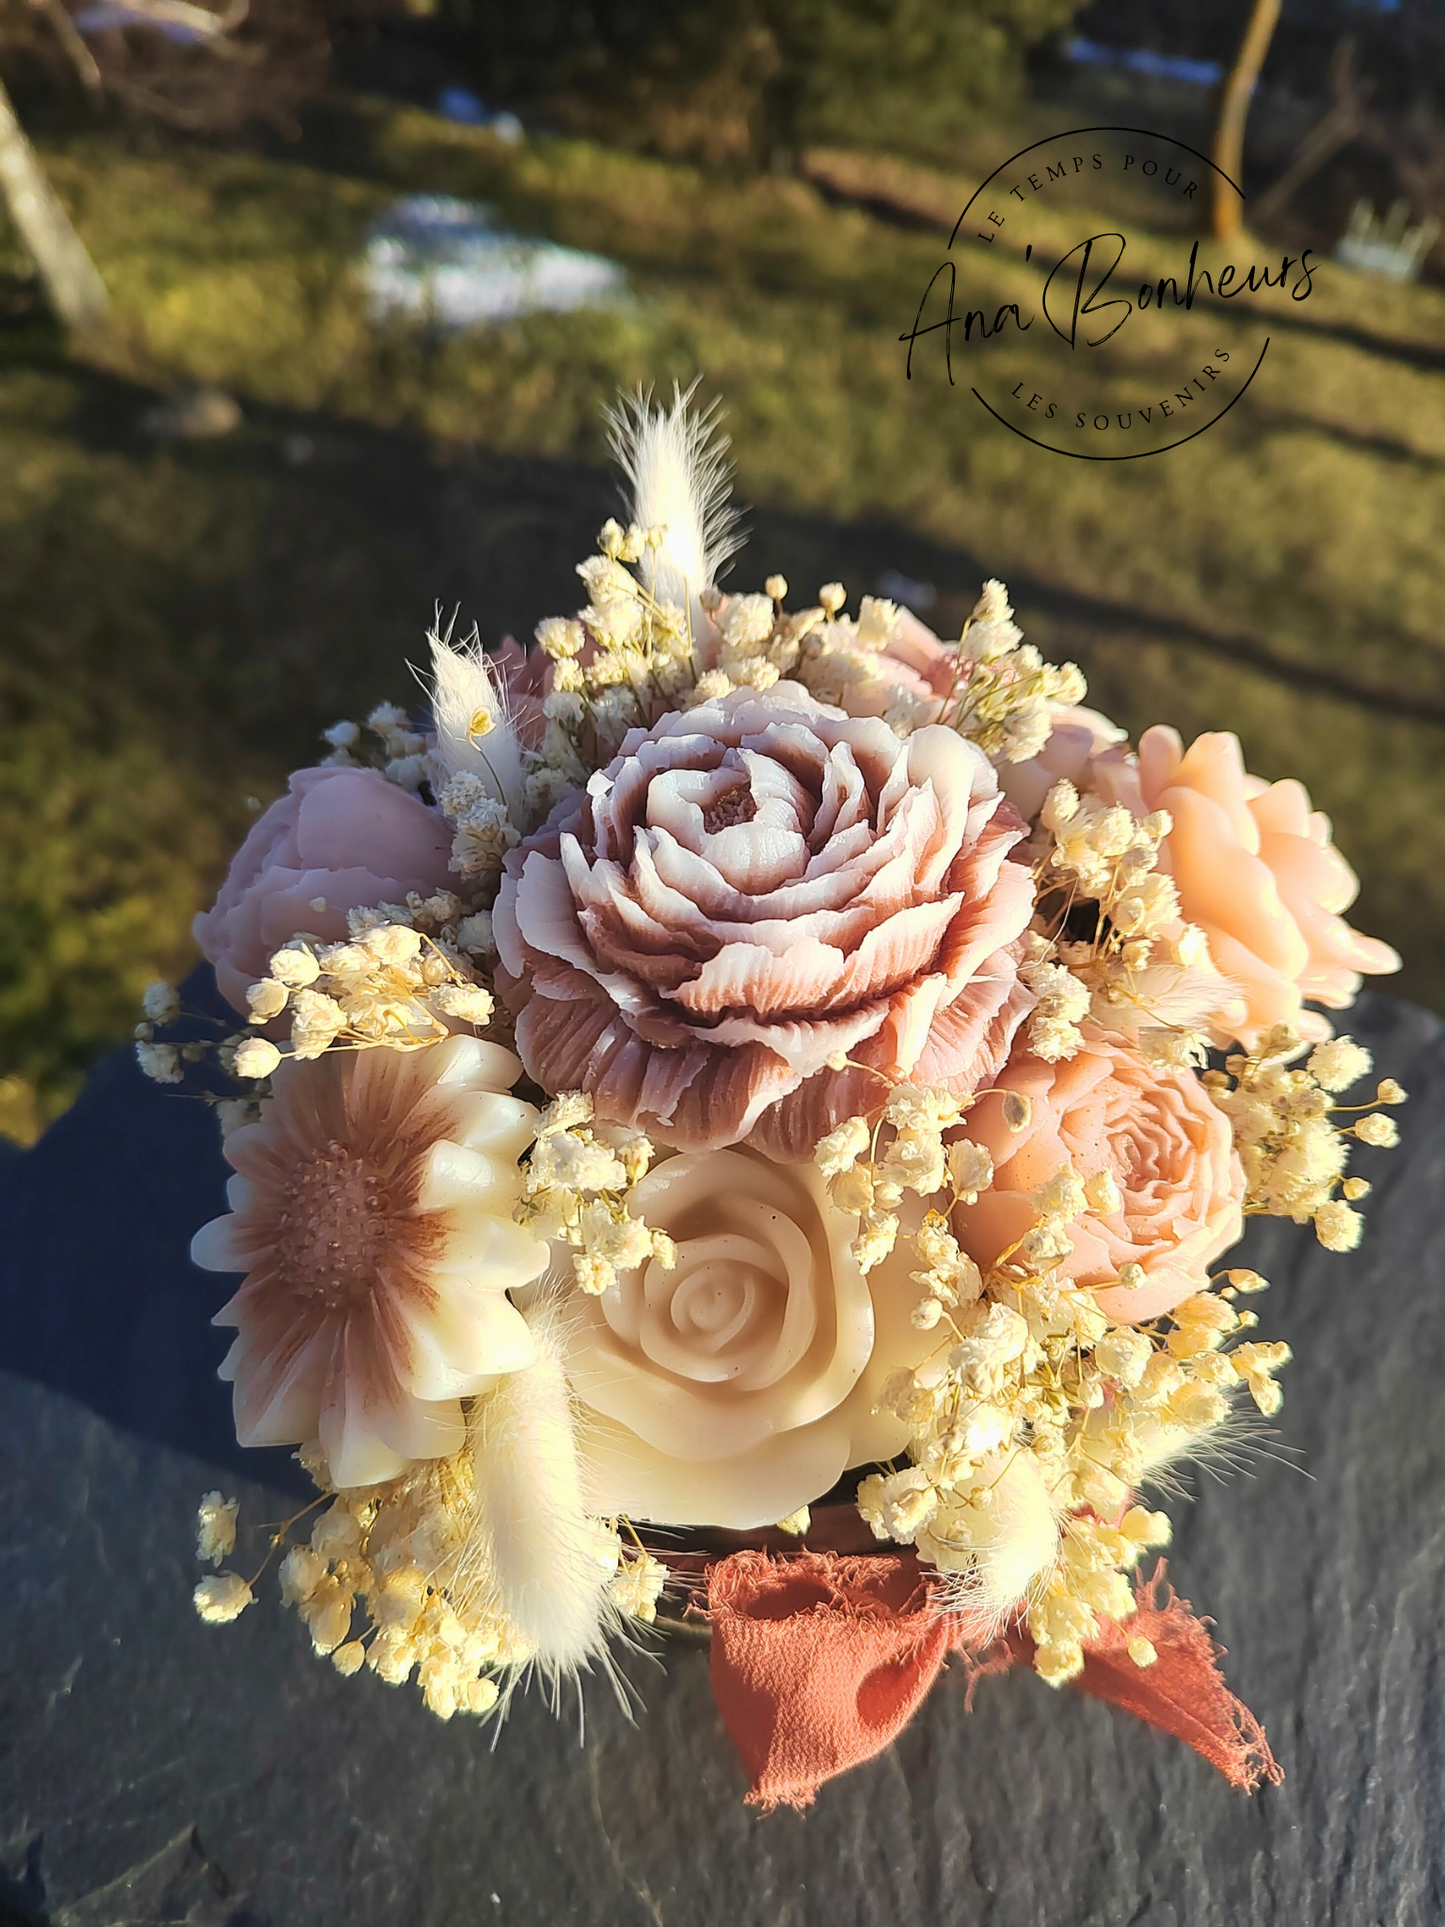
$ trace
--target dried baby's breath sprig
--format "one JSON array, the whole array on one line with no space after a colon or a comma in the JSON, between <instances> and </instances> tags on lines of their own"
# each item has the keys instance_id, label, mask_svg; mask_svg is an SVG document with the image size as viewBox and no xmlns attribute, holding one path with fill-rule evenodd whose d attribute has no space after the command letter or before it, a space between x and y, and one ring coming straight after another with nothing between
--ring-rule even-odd
<instances>
[{"instance_id":1,"label":"dried baby's breath sprig","mask_svg":"<svg viewBox=\"0 0 1445 1927\"><path fill-rule=\"evenodd\" d=\"M944 1187L949 1171L943 1133L957 1126L973 1099L961 1099L945 1089L904 1084L890 1086L880 1077L884 1092L875 1110L847 1119L819 1142L814 1160L827 1179L830 1198L839 1209L858 1216L859 1228L852 1245L853 1254L863 1272L871 1271L891 1253L897 1241L905 1192L930 1199ZM844 1056L835 1067L843 1068L850 1062Z\"/></svg>"},{"instance_id":2,"label":"dried baby's breath sprig","mask_svg":"<svg viewBox=\"0 0 1445 1927\"><path fill-rule=\"evenodd\" d=\"M986 582L958 644L959 667L955 689L945 703L941 720L975 742L993 761L1015 763L1027 760L1042 751L1053 726L1053 707L1078 705L1086 693L1085 679L1076 664L1049 665L1032 645L1024 644L1003 584L993 579Z\"/></svg>"},{"instance_id":3,"label":"dried baby's breath sprig","mask_svg":"<svg viewBox=\"0 0 1445 1927\"><path fill-rule=\"evenodd\" d=\"M843 591L834 583L819 591L818 604L787 617L779 611L777 629L768 644L769 658L787 664L789 672L820 700L860 713L869 710L881 713L900 734L927 718L930 707L896 686L896 678L889 673L885 652L901 614L895 602L870 596L861 599L856 621L842 613Z\"/></svg>"},{"instance_id":4,"label":"dried baby's breath sprig","mask_svg":"<svg viewBox=\"0 0 1445 1927\"><path fill-rule=\"evenodd\" d=\"M204 1495L198 1510L197 1525L197 1556L200 1561L217 1566L234 1548L239 1500L226 1500L218 1490Z\"/></svg>"},{"instance_id":5,"label":"dried baby's breath sprig","mask_svg":"<svg viewBox=\"0 0 1445 1927\"><path fill-rule=\"evenodd\" d=\"M193 1040L171 1041L158 1038L157 1031L176 1023L184 1016L179 995L174 986L167 983L155 983L148 987L141 1004L145 1019L134 1028L136 1062L143 1075L154 1082L165 1085L180 1085L184 1080L186 1067L200 1062L213 1047L202 1041ZM215 1020L204 1016L198 1020L211 1025Z\"/></svg>"},{"instance_id":6,"label":"dried baby's breath sprig","mask_svg":"<svg viewBox=\"0 0 1445 1927\"><path fill-rule=\"evenodd\" d=\"M592 1099L583 1092L569 1092L554 1098L539 1116L532 1151L523 1169L523 1196L516 1219L540 1238L572 1247L575 1283L588 1295L599 1295L615 1283L617 1271L632 1269L654 1258L669 1270L677 1259L674 1243L665 1233L651 1230L631 1213L627 1197L652 1164L653 1148L645 1134L595 1122Z\"/></svg>"},{"instance_id":7,"label":"dried baby's breath sprig","mask_svg":"<svg viewBox=\"0 0 1445 1927\"><path fill-rule=\"evenodd\" d=\"M254 1024L267 1024L286 1014L290 1021L290 1055L301 1060L318 1057L331 1047L417 1049L445 1040L461 1022L484 1028L495 1008L490 990L476 980L472 966L452 944L394 916L404 906L383 906L378 911L352 913L353 936L345 943L324 943L298 936L271 957L268 974L247 992ZM237 1040L230 1060L238 1075L247 1075L246 1064L260 1065L263 1053L269 1071L280 1054L267 1038ZM456 915L457 899L445 895L419 906L418 917L446 918L448 929Z\"/></svg>"},{"instance_id":8,"label":"dried baby's breath sprig","mask_svg":"<svg viewBox=\"0 0 1445 1927\"><path fill-rule=\"evenodd\" d=\"M143 1073L160 1083L181 1084L186 1067L212 1057L226 1073L255 1087L256 1096L285 1058L314 1059L330 1048L385 1047L409 1051L443 1041L462 1024L485 1028L496 1014L494 998L472 959L489 955L490 918L479 912L464 918L460 898L444 891L348 912L348 941L328 944L301 932L271 956L266 974L246 990L253 1032L232 1033L215 1043L158 1041L151 1020L136 1027L136 1055ZM206 1101L223 1108L222 1124L226 1133L251 1119L255 1097L219 1098L208 1094ZM289 1021L289 1046L259 1031L284 1017ZM168 986L153 986L147 998L158 1009Z\"/></svg>"},{"instance_id":9,"label":"dried baby's breath sprig","mask_svg":"<svg viewBox=\"0 0 1445 1927\"><path fill-rule=\"evenodd\" d=\"M618 1567L607 1587L608 1598L627 1617L648 1625L655 1622L657 1604L668 1577L668 1568L639 1544L629 1551L625 1544L621 1548Z\"/></svg>"},{"instance_id":10,"label":"dried baby's breath sprig","mask_svg":"<svg viewBox=\"0 0 1445 1927\"><path fill-rule=\"evenodd\" d=\"M237 1574L225 1572L201 1579L194 1590L193 1603L200 1618L207 1624L228 1624L235 1620L245 1608L254 1603L254 1595L249 1584Z\"/></svg>"},{"instance_id":11,"label":"dried baby's breath sprig","mask_svg":"<svg viewBox=\"0 0 1445 1927\"><path fill-rule=\"evenodd\" d=\"M504 802L497 798L478 775L465 770L449 778L437 791L437 805L453 826L451 868L487 901L494 896L507 853L521 839Z\"/></svg>"},{"instance_id":12,"label":"dried baby's breath sprig","mask_svg":"<svg viewBox=\"0 0 1445 1927\"><path fill-rule=\"evenodd\" d=\"M179 992L173 984L165 981L157 981L148 986L142 998L142 1009L145 1020L151 1024L168 1025L173 1023L181 1016L181 1002Z\"/></svg>"},{"instance_id":13,"label":"dried baby's breath sprig","mask_svg":"<svg viewBox=\"0 0 1445 1927\"><path fill-rule=\"evenodd\" d=\"M425 736L415 729L407 710L397 705L383 702L373 709L363 726L350 719L341 719L320 733L329 751L321 760L323 767L368 767L377 769L398 786L414 794L430 776Z\"/></svg>"},{"instance_id":14,"label":"dried baby's breath sprig","mask_svg":"<svg viewBox=\"0 0 1445 1927\"><path fill-rule=\"evenodd\" d=\"M1037 1643L1036 1667L1053 1684L1074 1676L1102 1618L1126 1619L1135 1609L1128 1577L1144 1548L1168 1542L1168 1520L1133 1503L1139 1483L1189 1452L1230 1417L1232 1394L1245 1387L1266 1416L1280 1408L1274 1375L1289 1358L1288 1346L1253 1342L1223 1348L1256 1321L1217 1290L1201 1290L1149 1326L1114 1325L1089 1291L1072 1285L1059 1267L1072 1248L1069 1228L1087 1212L1118 1209L1117 1186L1106 1172L1086 1180L1066 1167L1037 1188L1032 1226L985 1271L962 1252L949 1224L954 1203L975 1198L993 1179L987 1152L961 1138L948 1148L949 1191L908 1235L917 1256L915 1326L938 1335L936 1348L919 1367L893 1374L879 1401L909 1427L908 1465L864 1479L857 1504L877 1536L910 1544L945 1577L944 1602L995 1624L1021 1611ZM834 1135L826 1155L837 1182L864 1167L855 1151L860 1133L855 1120ZM1231 1294L1263 1287L1256 1274L1240 1272L1220 1281Z\"/></svg>"},{"instance_id":15,"label":"dried baby's breath sprig","mask_svg":"<svg viewBox=\"0 0 1445 1927\"><path fill-rule=\"evenodd\" d=\"M194 1594L197 1613L210 1624L228 1623L255 1600L254 1589L267 1565L278 1556L281 1598L304 1622L316 1651L347 1676L367 1667L388 1684L398 1685L415 1675L426 1708L444 1721L458 1714L486 1715L500 1703L508 1679L536 1657L501 1606L498 1590L478 1544L476 1475L471 1451L417 1465L399 1478L371 1487L333 1492L321 1448L313 1444L296 1455L322 1488L319 1498L269 1534L261 1567L249 1580L228 1572L201 1580ZM665 1566L638 1545L625 1549L615 1524L597 1521L597 1557L612 1574L605 1591L614 1620L652 1621L667 1574ZM208 1524L224 1513L234 1542L235 1505L212 1493L202 1502L200 1556L213 1556ZM298 1521L314 1513L308 1541L289 1541Z\"/></svg>"},{"instance_id":16,"label":"dried baby's breath sprig","mask_svg":"<svg viewBox=\"0 0 1445 1927\"><path fill-rule=\"evenodd\" d=\"M1112 805L1062 779L1049 791L1041 810L1035 839L1038 906L1031 935L1035 954L1020 972L1040 998L1028 1028L1031 1048L1049 1062L1073 1055L1082 1042L1081 1024L1087 1020L1131 1038L1148 1061L1163 1069L1194 1069L1206 1062L1211 1024L1229 1009L1234 992L1212 962L1203 932L1181 921L1177 887L1159 867L1160 849L1173 824L1164 810L1139 819L1124 805Z\"/></svg>"},{"instance_id":17,"label":"dried baby's breath sprig","mask_svg":"<svg viewBox=\"0 0 1445 1927\"><path fill-rule=\"evenodd\" d=\"M546 725L539 749L528 756L527 807L534 817L546 816L555 803L613 757L630 727L651 725L663 714L682 705L698 679L689 609L655 595L631 568L661 551L667 531L607 522L599 535L598 552L577 566L590 600L573 618L546 618L536 629L536 644L551 663L551 688L542 705Z\"/></svg>"},{"instance_id":18,"label":"dried baby's breath sprig","mask_svg":"<svg viewBox=\"0 0 1445 1927\"><path fill-rule=\"evenodd\" d=\"M1246 1177L1246 1212L1288 1217L1297 1223L1312 1222L1321 1245L1338 1253L1355 1249L1363 1231L1363 1218L1352 1204L1368 1191L1368 1184L1345 1175L1351 1140L1386 1149L1399 1142L1394 1121L1367 1106L1345 1107L1331 1100L1370 1072L1371 1054L1349 1037L1334 1038L1315 1047L1303 1065L1294 1064L1307 1045L1284 1025L1275 1025L1250 1052L1231 1054L1223 1072L1207 1071L1202 1080L1229 1119ZM1377 1103L1402 1103L1407 1093L1392 1079L1378 1086ZM1343 1122L1357 1109L1368 1114Z\"/></svg>"}]
</instances>

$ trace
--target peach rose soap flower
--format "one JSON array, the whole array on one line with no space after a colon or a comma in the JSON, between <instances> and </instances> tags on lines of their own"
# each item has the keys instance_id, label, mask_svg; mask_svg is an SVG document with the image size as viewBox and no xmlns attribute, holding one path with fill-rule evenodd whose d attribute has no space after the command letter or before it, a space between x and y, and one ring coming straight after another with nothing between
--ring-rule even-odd
<instances>
[{"instance_id":1,"label":"peach rose soap flower","mask_svg":"<svg viewBox=\"0 0 1445 1927\"><path fill-rule=\"evenodd\" d=\"M1338 1253L1359 1243L1368 1184L1349 1159L1394 1143L1400 1086L1380 1080L1373 1107L1346 1101L1371 1059L1311 1005L1339 1010L1396 955L1343 921L1357 884L1299 784L1249 777L1233 736L1125 735L1084 701L1084 678L1025 642L1002 584L988 581L957 638L943 639L895 603L828 584L797 607L782 576L724 598L716 572L736 546L721 438L687 393L660 407L640 395L612 417L632 507L579 566L583 604L494 653L433 626L429 714L388 705L324 731L329 754L259 818L196 935L243 1024L204 1044L168 984L148 992L136 1047L146 1073L168 1084L208 1057L231 1175L228 1213L196 1233L195 1261L235 1280L216 1320L235 1334L219 1364L243 1444L293 1444L321 1497L281 1533L261 1532L257 1571L211 1570L194 1595L203 1619L234 1620L277 1555L283 1596L339 1671L414 1681L439 1718L489 1713L531 1668L553 1681L610 1665L609 1642L656 1617L660 1600L709 1602L720 1700L764 1800L798 1797L896 1732L950 1646L991 1670L1023 1660L1183 1734L1241 1785L1275 1774L1262 1733L1226 1691L1204 1627L1137 1568L1170 1527L1147 1493L1249 1403L1273 1417L1288 1344L1256 1335L1258 1274L1228 1259L1250 1214L1288 1217ZM241 1545L234 1501L206 1495L198 1551L216 1569Z\"/></svg>"}]
</instances>

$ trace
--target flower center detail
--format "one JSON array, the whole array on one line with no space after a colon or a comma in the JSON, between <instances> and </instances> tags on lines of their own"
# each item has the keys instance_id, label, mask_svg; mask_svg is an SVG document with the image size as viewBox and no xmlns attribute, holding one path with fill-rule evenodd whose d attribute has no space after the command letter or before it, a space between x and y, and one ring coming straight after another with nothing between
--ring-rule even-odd
<instances>
[{"instance_id":1,"label":"flower center detail","mask_svg":"<svg viewBox=\"0 0 1445 1927\"><path fill-rule=\"evenodd\" d=\"M297 1165L285 1187L278 1216L277 1260L289 1290L329 1311L351 1310L369 1301L383 1269L391 1285L416 1268L437 1240L439 1229L430 1219L401 1217L392 1187L363 1154L333 1138Z\"/></svg>"},{"instance_id":2,"label":"flower center detail","mask_svg":"<svg viewBox=\"0 0 1445 1927\"><path fill-rule=\"evenodd\" d=\"M703 826L706 833L712 835L723 829L754 820L757 812L756 800L749 785L743 782L727 790L707 807L703 815Z\"/></svg>"}]
</instances>

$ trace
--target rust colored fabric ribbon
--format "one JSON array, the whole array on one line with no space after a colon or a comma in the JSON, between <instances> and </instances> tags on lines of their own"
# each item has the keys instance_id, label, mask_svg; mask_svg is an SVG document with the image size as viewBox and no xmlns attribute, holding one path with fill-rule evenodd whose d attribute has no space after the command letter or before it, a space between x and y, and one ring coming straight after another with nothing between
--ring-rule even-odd
<instances>
[{"instance_id":1,"label":"rust colored fabric ribbon","mask_svg":"<svg viewBox=\"0 0 1445 1927\"><path fill-rule=\"evenodd\" d=\"M747 1802L769 1812L780 1805L807 1807L823 1783L886 1749L912 1718L951 1652L968 1667L970 1695L977 1680L1031 1659L1033 1642L1018 1628L990 1641L983 1626L936 1610L916 1558L802 1553L781 1559L749 1550L711 1564L707 1577L707 1608L712 1624L712 1678L719 1711L752 1783ZM1237 1787L1248 1789L1282 1778L1259 1724L1222 1681L1218 1650L1204 1623L1164 1585L1164 1563L1137 1587L1137 1612L1123 1625L1106 1624L1089 1648L1076 1687L1186 1741ZM1127 1654L1127 1640L1139 1634L1148 1639L1159 1654L1153 1665L1140 1669Z\"/></svg>"}]
</instances>

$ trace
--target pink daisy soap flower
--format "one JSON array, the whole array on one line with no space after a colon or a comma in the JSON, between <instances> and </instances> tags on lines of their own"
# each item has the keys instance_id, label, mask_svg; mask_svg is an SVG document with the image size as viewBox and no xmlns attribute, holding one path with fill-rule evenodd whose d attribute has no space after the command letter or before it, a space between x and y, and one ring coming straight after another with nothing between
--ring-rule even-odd
<instances>
[{"instance_id":1,"label":"pink daisy soap flower","mask_svg":"<svg viewBox=\"0 0 1445 1927\"><path fill-rule=\"evenodd\" d=\"M982 1269L1015 1246L1039 1219L1039 1190L1070 1169L1092 1193L1086 1212L1063 1228L1073 1248L1058 1264L1064 1276L1094 1291L1101 1310L1118 1322L1137 1323L1158 1317L1207 1284L1208 1270L1242 1235L1245 1180L1228 1121L1193 1072L1161 1069L1122 1041L1092 1035L1074 1056L1051 1065L1021 1051L968 1114L961 1135L986 1148L993 1161L993 1183L972 1204L955 1207L954 1234ZM1021 1129L1004 1114L1006 1093L1026 1098L1028 1119Z\"/></svg>"},{"instance_id":2,"label":"pink daisy soap flower","mask_svg":"<svg viewBox=\"0 0 1445 1927\"><path fill-rule=\"evenodd\" d=\"M1330 819L1312 808L1308 793L1297 780L1268 783L1246 772L1238 737L1225 731L1203 734L1187 749L1173 728L1156 727L1144 732L1135 766L1116 750L1100 756L1094 764L1094 785L1108 800L1125 803L1138 815L1167 810L1173 827L1161 846L1160 867L1175 879L1183 918L1203 928L1215 964L1244 996L1246 1013L1236 1035L1248 1045L1278 1022L1312 1043L1333 1035L1328 1019L1303 1007L1306 999L1336 1009L1348 1007L1360 989L1362 975L1398 971L1401 958L1388 944L1353 930L1342 914L1358 896L1358 878L1333 844Z\"/></svg>"},{"instance_id":3,"label":"pink daisy soap flower","mask_svg":"<svg viewBox=\"0 0 1445 1927\"><path fill-rule=\"evenodd\" d=\"M338 767L309 767L291 775L288 792L259 816L239 850L212 909L196 917L193 929L198 946L214 967L220 991L237 1010L247 1013L246 989L267 974L270 957L300 931L329 942L347 938L347 911L404 899L410 890L426 896L450 889L457 881L450 869L452 830L443 817L372 769Z\"/></svg>"},{"instance_id":4,"label":"pink daisy soap flower","mask_svg":"<svg viewBox=\"0 0 1445 1927\"><path fill-rule=\"evenodd\" d=\"M517 1048L531 1076L547 1090L585 1089L602 1117L639 1127L678 1149L708 1150L745 1141L786 1162L811 1159L818 1139L901 1079L971 1092L999 1066L1031 1001L1018 979L1015 949L1033 910L1031 873L1009 856L1024 830L979 750L944 727L926 726L902 742L882 720L847 717L786 682L763 694L739 690L628 734L617 757L509 856L494 917L502 990L516 1013Z\"/></svg>"},{"instance_id":5,"label":"pink daisy soap flower","mask_svg":"<svg viewBox=\"0 0 1445 1927\"><path fill-rule=\"evenodd\" d=\"M376 1049L281 1065L261 1119L227 1137L230 1213L204 1226L193 1239L192 1260L205 1269L245 1273L244 1283L213 1321L237 1331L220 1376L233 1382L236 1430L242 1446L320 1443L338 1489L394 1478L413 1462L456 1453L466 1440L461 1402L495 1377L531 1365L537 1353L531 1329L506 1293L535 1279L546 1267L549 1250L512 1220L521 1191L517 1160L532 1138L535 1110L509 1094L521 1067L509 1051L461 1035L414 1054Z\"/></svg>"}]
</instances>

